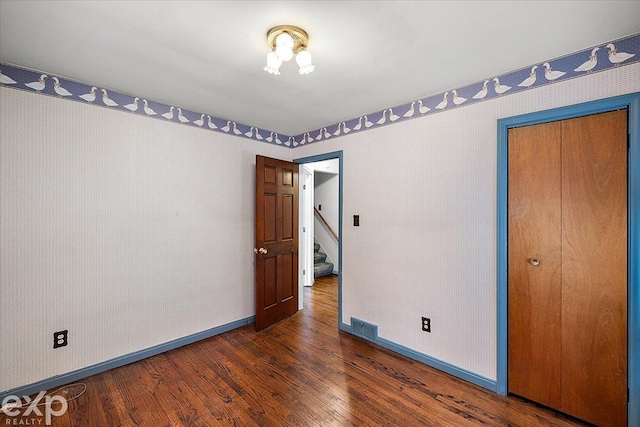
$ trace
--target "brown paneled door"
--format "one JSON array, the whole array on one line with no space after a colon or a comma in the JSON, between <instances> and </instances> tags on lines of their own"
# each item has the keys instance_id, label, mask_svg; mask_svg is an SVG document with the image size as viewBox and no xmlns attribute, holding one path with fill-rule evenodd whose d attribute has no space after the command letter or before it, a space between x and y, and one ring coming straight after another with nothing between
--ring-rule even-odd
<instances>
[{"instance_id":1,"label":"brown paneled door","mask_svg":"<svg viewBox=\"0 0 640 427\"><path fill-rule=\"evenodd\" d=\"M627 419L627 110L622 110L509 130L508 255L508 387L510 392L538 402L599 426L625 426Z\"/></svg>"},{"instance_id":2,"label":"brown paneled door","mask_svg":"<svg viewBox=\"0 0 640 427\"><path fill-rule=\"evenodd\" d=\"M298 301L298 164L256 155L256 245L254 249L255 254L256 288L255 296L256 308L255 330L262 330L297 312Z\"/></svg>"}]
</instances>

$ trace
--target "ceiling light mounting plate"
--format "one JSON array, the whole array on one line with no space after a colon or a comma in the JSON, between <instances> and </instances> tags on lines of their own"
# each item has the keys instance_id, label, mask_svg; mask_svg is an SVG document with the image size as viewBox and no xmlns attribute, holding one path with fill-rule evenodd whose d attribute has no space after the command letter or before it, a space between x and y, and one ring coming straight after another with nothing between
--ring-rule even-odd
<instances>
[{"instance_id":1,"label":"ceiling light mounting plate","mask_svg":"<svg viewBox=\"0 0 640 427\"><path fill-rule=\"evenodd\" d=\"M301 50L307 48L308 44L308 34L302 29L296 26L290 25L280 25L270 29L267 34L267 39L269 46L274 50L276 46L275 41L278 35L284 33L288 33L293 39L294 43L293 52L297 54Z\"/></svg>"}]
</instances>

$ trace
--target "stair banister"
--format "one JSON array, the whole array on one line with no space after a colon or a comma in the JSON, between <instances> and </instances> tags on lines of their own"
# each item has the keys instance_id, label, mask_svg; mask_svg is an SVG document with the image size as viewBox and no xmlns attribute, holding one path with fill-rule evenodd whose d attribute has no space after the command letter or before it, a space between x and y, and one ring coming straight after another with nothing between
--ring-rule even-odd
<instances>
[{"instance_id":1,"label":"stair banister","mask_svg":"<svg viewBox=\"0 0 640 427\"><path fill-rule=\"evenodd\" d=\"M338 235L337 234L331 227L323 216L317 208L318 207L314 206L314 210L315 212L319 217L337 241L339 241Z\"/></svg>"}]
</instances>

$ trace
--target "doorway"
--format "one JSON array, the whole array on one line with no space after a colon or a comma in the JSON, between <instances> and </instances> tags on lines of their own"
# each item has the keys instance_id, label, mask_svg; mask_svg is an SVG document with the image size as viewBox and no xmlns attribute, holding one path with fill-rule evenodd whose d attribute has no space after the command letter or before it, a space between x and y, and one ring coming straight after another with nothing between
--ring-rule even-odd
<instances>
[{"instance_id":1,"label":"doorway","mask_svg":"<svg viewBox=\"0 0 640 427\"><path fill-rule=\"evenodd\" d=\"M627 425L637 425L640 421L640 403L638 394L640 386L640 376L638 370L640 359L640 343L638 337L638 328L640 324L640 303L638 273L640 250L638 246L640 218L639 194L640 182L640 128L640 94L637 93L588 103L499 120L498 125L498 292L497 298L498 322L497 392L506 396L509 387L508 352L509 348L508 335L508 228L507 213L509 182L508 177L508 157L509 129L624 109L628 111L629 138L628 161L628 203L627 207L628 225L628 251L627 290L628 299L627 338L627 360L628 364L627 381L629 392L627 408Z\"/></svg>"},{"instance_id":2,"label":"doorway","mask_svg":"<svg viewBox=\"0 0 640 427\"><path fill-rule=\"evenodd\" d=\"M342 255L343 217L343 160L342 151L338 151L294 160L294 162L300 164L301 211L300 220L300 268L299 293L300 297L299 308L302 309L302 297L305 285L310 286L313 282L313 265L314 249L313 232L316 213L314 212L313 207L317 207L313 197L305 196L303 185L311 185L315 183L313 168L309 165L321 162L326 162L323 167L333 161L337 164L337 171L332 170L331 174L337 173L337 243L336 251L333 255L335 263L333 274L337 273L338 279L338 326L342 326L342 273L343 259ZM331 234L326 227L322 231L326 234ZM310 273L303 275L303 271Z\"/></svg>"}]
</instances>

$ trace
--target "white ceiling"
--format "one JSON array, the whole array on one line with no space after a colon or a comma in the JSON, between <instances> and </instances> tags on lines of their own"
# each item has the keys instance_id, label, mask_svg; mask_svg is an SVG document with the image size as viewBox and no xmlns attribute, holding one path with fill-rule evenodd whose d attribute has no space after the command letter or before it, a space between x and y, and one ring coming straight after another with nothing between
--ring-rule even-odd
<instances>
[{"instance_id":1,"label":"white ceiling","mask_svg":"<svg viewBox=\"0 0 640 427\"><path fill-rule=\"evenodd\" d=\"M0 1L0 61L39 70L221 118L293 135L512 71L640 31L640 1L242 1ZM294 24L309 32L309 48L317 70L308 76L299 76L295 62L282 64L280 77L263 72L267 52L266 33L273 25Z\"/></svg>"}]
</instances>

